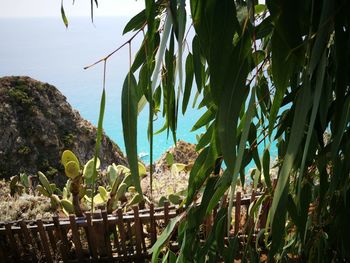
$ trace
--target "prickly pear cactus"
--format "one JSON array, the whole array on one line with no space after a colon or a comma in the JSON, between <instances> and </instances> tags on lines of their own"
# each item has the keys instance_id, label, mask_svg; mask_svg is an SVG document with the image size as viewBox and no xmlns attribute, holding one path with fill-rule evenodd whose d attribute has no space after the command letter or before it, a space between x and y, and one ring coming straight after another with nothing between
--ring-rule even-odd
<instances>
[{"instance_id":1,"label":"prickly pear cactus","mask_svg":"<svg viewBox=\"0 0 350 263\"><path fill-rule=\"evenodd\" d=\"M85 179L89 179L93 176L94 162L94 158L90 159L85 165L83 171L83 176ZM96 169L99 169L100 165L100 161L98 157L97 160L96 165Z\"/></svg>"},{"instance_id":2,"label":"prickly pear cactus","mask_svg":"<svg viewBox=\"0 0 350 263\"><path fill-rule=\"evenodd\" d=\"M71 180L70 189L67 189L72 193L73 205L75 214L79 217L83 216L83 213L80 206L80 199L82 198L83 188L83 184L82 175L80 171L80 164L78 159L73 152L69 151L70 150L65 150L62 155L61 161L64 166L66 176L70 178Z\"/></svg>"},{"instance_id":3,"label":"prickly pear cactus","mask_svg":"<svg viewBox=\"0 0 350 263\"><path fill-rule=\"evenodd\" d=\"M63 166L66 166L67 163L71 161L73 161L77 163L79 167L79 161L78 159L73 152L69 150L65 150L62 155L61 160L61 164L62 162Z\"/></svg>"},{"instance_id":4,"label":"prickly pear cactus","mask_svg":"<svg viewBox=\"0 0 350 263\"><path fill-rule=\"evenodd\" d=\"M98 207L102 206L107 208L107 212L110 213L119 206L123 206L125 209L142 201L142 195L136 192L131 174L130 169L124 166L112 164L108 166L107 173L105 177L101 174L99 179L105 184L98 187L98 193L94 195L94 189L90 189L92 179L94 172L94 159L89 160L84 166L81 166L79 160L72 151L65 150L61 157L61 162L64 167L65 173L68 179L66 184L62 191L54 184L50 183L46 176L42 173L38 171L38 178L40 183L36 188L41 194L50 198L53 209L62 209L66 215L74 213L79 217L83 216L82 208L87 209L91 208L92 202ZM146 175L146 167L141 163L139 163L139 171L141 177ZM13 185L18 184L19 178L13 178ZM100 160L97 158L96 171L100 166Z\"/></svg>"},{"instance_id":5,"label":"prickly pear cactus","mask_svg":"<svg viewBox=\"0 0 350 263\"><path fill-rule=\"evenodd\" d=\"M59 196L56 194L54 193L60 193L60 191L54 183L50 183L46 176L41 172L39 170L38 174L38 178L40 183L36 188L38 192L45 196L49 197L51 201L51 207L55 210L59 209L61 207L60 200Z\"/></svg>"}]
</instances>

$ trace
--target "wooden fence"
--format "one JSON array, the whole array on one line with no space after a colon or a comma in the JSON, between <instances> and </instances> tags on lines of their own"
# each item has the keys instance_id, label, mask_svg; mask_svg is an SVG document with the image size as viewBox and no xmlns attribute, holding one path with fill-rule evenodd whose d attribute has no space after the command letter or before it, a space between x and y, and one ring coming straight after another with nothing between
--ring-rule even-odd
<instances>
[{"instance_id":1,"label":"wooden fence","mask_svg":"<svg viewBox=\"0 0 350 263\"><path fill-rule=\"evenodd\" d=\"M132 212L124 213L121 208L109 216L105 210L99 213L85 213L85 217L77 218L72 214L67 218L59 218L55 216L50 220L22 221L0 223L0 262L56 262L60 261L67 262L99 261L108 262L119 261L130 262L140 262L149 257L148 250L154 243L171 218L175 217L180 212L178 208L165 203L163 207L154 208L152 204L148 210L139 210L138 206L134 206ZM242 229L242 221L250 203L256 199L254 192L250 198L241 198L239 191L236 196L234 214L235 223L232 230L235 235ZM203 228L204 234L209 234L216 211L205 220ZM266 208L259 218L262 223L266 219Z\"/></svg>"}]
</instances>

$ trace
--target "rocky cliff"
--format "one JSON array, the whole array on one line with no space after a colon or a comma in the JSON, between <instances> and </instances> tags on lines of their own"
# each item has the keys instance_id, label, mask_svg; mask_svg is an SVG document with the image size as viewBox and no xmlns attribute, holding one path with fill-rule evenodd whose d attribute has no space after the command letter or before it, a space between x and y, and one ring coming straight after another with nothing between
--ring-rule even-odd
<instances>
[{"instance_id":1,"label":"rocky cliff","mask_svg":"<svg viewBox=\"0 0 350 263\"><path fill-rule=\"evenodd\" d=\"M0 81L0 178L8 178L23 171L29 174L35 174L39 170L44 172L53 179L62 177L62 167L60 163L60 157L63 150L70 149L77 155L80 161L84 163L93 157L96 137L96 128L90 123L82 118L78 112L72 109L64 96L54 86L34 80L28 77L2 77ZM102 168L112 163L126 165L126 160L118 146L111 141L108 137L104 135L102 141L100 156Z\"/></svg>"}]
</instances>

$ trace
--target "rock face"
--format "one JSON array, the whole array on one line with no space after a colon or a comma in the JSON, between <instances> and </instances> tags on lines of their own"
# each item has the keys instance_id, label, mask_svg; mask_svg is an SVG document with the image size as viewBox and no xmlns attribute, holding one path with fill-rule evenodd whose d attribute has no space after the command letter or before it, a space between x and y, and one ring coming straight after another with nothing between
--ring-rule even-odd
<instances>
[{"instance_id":1,"label":"rock face","mask_svg":"<svg viewBox=\"0 0 350 263\"><path fill-rule=\"evenodd\" d=\"M65 98L54 86L34 80L28 77L5 77L0 79L0 178L8 178L23 171L29 174L36 174L38 170L45 173L57 182L63 180L63 168L60 162L60 156L65 149L70 149L76 154L82 164L93 157L94 153L96 134L96 128L89 122L81 118L80 114L69 105ZM118 146L111 141L108 137L103 135L100 156L102 168L112 163L127 165L126 160Z\"/></svg>"}]
</instances>

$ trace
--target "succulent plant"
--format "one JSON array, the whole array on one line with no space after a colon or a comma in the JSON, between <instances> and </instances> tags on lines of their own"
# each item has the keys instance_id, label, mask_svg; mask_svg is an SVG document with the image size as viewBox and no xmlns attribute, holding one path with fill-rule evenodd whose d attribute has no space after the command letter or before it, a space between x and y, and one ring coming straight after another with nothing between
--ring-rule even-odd
<instances>
[{"instance_id":1,"label":"succulent plant","mask_svg":"<svg viewBox=\"0 0 350 263\"><path fill-rule=\"evenodd\" d=\"M65 173L69 178L74 179L79 176L80 168L79 169L79 164L74 161L69 161L65 166Z\"/></svg>"},{"instance_id":2,"label":"succulent plant","mask_svg":"<svg viewBox=\"0 0 350 263\"><path fill-rule=\"evenodd\" d=\"M126 207L130 207L142 201L143 198L142 197L139 193L136 193L127 205Z\"/></svg>"},{"instance_id":3,"label":"succulent plant","mask_svg":"<svg viewBox=\"0 0 350 263\"><path fill-rule=\"evenodd\" d=\"M158 204L160 206L164 206L164 202L167 201L175 205L181 205L184 199L187 194L187 190L185 190L175 193L171 193L166 196L163 196L159 199Z\"/></svg>"},{"instance_id":4,"label":"succulent plant","mask_svg":"<svg viewBox=\"0 0 350 263\"><path fill-rule=\"evenodd\" d=\"M57 210L60 206L60 199L56 194L52 194L50 197L51 201L51 205L53 209Z\"/></svg>"},{"instance_id":5,"label":"succulent plant","mask_svg":"<svg viewBox=\"0 0 350 263\"><path fill-rule=\"evenodd\" d=\"M126 193L128 186L126 183L121 183L116 194L116 199L118 200Z\"/></svg>"},{"instance_id":6,"label":"succulent plant","mask_svg":"<svg viewBox=\"0 0 350 263\"><path fill-rule=\"evenodd\" d=\"M87 180L91 179L93 175L94 163L94 158L90 159L85 165L83 171L83 178L84 176L85 180ZM96 165L96 169L99 169L100 165L100 161L98 157L97 160Z\"/></svg>"},{"instance_id":7,"label":"succulent plant","mask_svg":"<svg viewBox=\"0 0 350 263\"><path fill-rule=\"evenodd\" d=\"M31 189L31 181L30 177L26 174L24 173L20 173L22 174L11 177L10 182L10 195L13 196L16 194L21 195L24 193L29 193Z\"/></svg>"},{"instance_id":8,"label":"succulent plant","mask_svg":"<svg viewBox=\"0 0 350 263\"><path fill-rule=\"evenodd\" d=\"M127 198L125 196L126 192L128 192L133 196L127 207L133 204L140 202L142 198L136 191L133 185L133 181L130 170L126 167L121 165L117 165L113 164L108 167L107 172L108 177L110 183L112 183L111 191L109 193L109 198L107 202L107 212L110 213L117 207L117 202ZM139 172L141 177L146 175L146 170L145 166L141 163L139 163Z\"/></svg>"},{"instance_id":9,"label":"succulent plant","mask_svg":"<svg viewBox=\"0 0 350 263\"><path fill-rule=\"evenodd\" d=\"M50 182L43 172L38 171L38 177L39 183L36 188L39 193L51 199L51 207L56 210L61 208L66 215L74 213L78 216L83 216L82 207L88 210L92 202L98 206L105 205L109 214L121 204L126 208L138 203L143 200L142 196L136 192L130 170L127 166L113 164L108 166L107 171L107 175L105 178L102 173L100 178L102 183L98 188L98 193L94 196L94 189L89 188L94 172L94 159L89 160L82 168L78 159L72 151L65 150L61 157L61 162L64 167L65 174L68 179L62 191L55 184ZM10 184L12 196L17 192L21 193L31 186L30 178L26 175L22 174L11 178ZM140 177L146 176L147 170L143 164L139 162L139 171ZM96 170L100 168L100 161L97 157Z\"/></svg>"},{"instance_id":10,"label":"succulent plant","mask_svg":"<svg viewBox=\"0 0 350 263\"><path fill-rule=\"evenodd\" d=\"M73 152L69 150L66 150L62 153L61 162L63 165L64 166L66 166L67 163L71 161L73 161L77 163L79 166L79 161L78 159Z\"/></svg>"},{"instance_id":11,"label":"succulent plant","mask_svg":"<svg viewBox=\"0 0 350 263\"><path fill-rule=\"evenodd\" d=\"M165 205L163 204L168 200L165 196L161 196L158 202L158 204L160 207Z\"/></svg>"},{"instance_id":12,"label":"succulent plant","mask_svg":"<svg viewBox=\"0 0 350 263\"><path fill-rule=\"evenodd\" d=\"M114 164L113 164L108 167L107 172L108 177L111 184L112 185L111 190L109 194L109 198L107 202L107 212L110 213L116 208L116 204L119 199L124 195L127 189L128 185L125 181L125 177L129 177L123 173L128 172L128 168L127 168L123 166L119 166L119 167ZM129 181L129 179L126 180ZM130 174L129 172L128 175Z\"/></svg>"},{"instance_id":13,"label":"succulent plant","mask_svg":"<svg viewBox=\"0 0 350 263\"><path fill-rule=\"evenodd\" d=\"M74 209L75 214L80 217L80 216L84 216L80 206L80 200L84 195L83 189L84 187L82 183L83 182L82 178L82 174L80 172L80 164L78 159L73 152L69 151L70 150L65 150L62 155L61 161L64 166L66 176L70 178L71 180L70 186L68 189L72 194L72 202Z\"/></svg>"},{"instance_id":14,"label":"succulent plant","mask_svg":"<svg viewBox=\"0 0 350 263\"><path fill-rule=\"evenodd\" d=\"M57 186L53 183L50 183L46 176L41 172L39 170L38 175L38 177L40 184L36 186L37 191L41 193L43 195L49 197L51 201L51 205L54 210L58 209L60 206L60 201L59 197L54 193L59 191L58 190Z\"/></svg>"},{"instance_id":15,"label":"succulent plant","mask_svg":"<svg viewBox=\"0 0 350 263\"><path fill-rule=\"evenodd\" d=\"M168 152L167 152L166 156L165 159L166 157L166 162L169 167L174 163L174 158L173 154L172 154Z\"/></svg>"},{"instance_id":16,"label":"succulent plant","mask_svg":"<svg viewBox=\"0 0 350 263\"><path fill-rule=\"evenodd\" d=\"M146 176L147 174L146 168L140 161L138 164L139 176L142 178Z\"/></svg>"},{"instance_id":17,"label":"succulent plant","mask_svg":"<svg viewBox=\"0 0 350 263\"><path fill-rule=\"evenodd\" d=\"M30 188L31 186L31 176L28 176L28 175L24 173L20 173L20 181L23 186L27 188Z\"/></svg>"},{"instance_id":18,"label":"succulent plant","mask_svg":"<svg viewBox=\"0 0 350 263\"><path fill-rule=\"evenodd\" d=\"M61 204L64 210L63 210L67 215L70 214L74 213L75 211L74 207L71 201L67 199L62 199L61 201L60 199L60 204Z\"/></svg>"},{"instance_id":19,"label":"succulent plant","mask_svg":"<svg viewBox=\"0 0 350 263\"><path fill-rule=\"evenodd\" d=\"M110 185L113 185L115 183L116 179L121 177L119 173L118 172L118 168L113 162L113 164L108 166L107 170L107 174L108 180Z\"/></svg>"},{"instance_id":20,"label":"succulent plant","mask_svg":"<svg viewBox=\"0 0 350 263\"><path fill-rule=\"evenodd\" d=\"M168 200L173 204L177 205L181 203L182 201L180 196L175 194L171 194L168 196Z\"/></svg>"}]
</instances>

